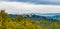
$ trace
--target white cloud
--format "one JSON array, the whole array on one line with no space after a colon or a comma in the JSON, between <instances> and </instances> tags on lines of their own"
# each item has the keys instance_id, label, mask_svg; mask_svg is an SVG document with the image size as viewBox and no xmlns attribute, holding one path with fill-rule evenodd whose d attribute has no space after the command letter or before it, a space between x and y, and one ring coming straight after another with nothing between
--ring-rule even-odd
<instances>
[{"instance_id":1,"label":"white cloud","mask_svg":"<svg viewBox=\"0 0 60 29\"><path fill-rule=\"evenodd\" d=\"M60 6L52 5L38 5L26 3L18 2L0 2L0 9L5 9L6 11L7 12L13 14L17 14L30 13L60 13Z\"/></svg>"},{"instance_id":2,"label":"white cloud","mask_svg":"<svg viewBox=\"0 0 60 29\"><path fill-rule=\"evenodd\" d=\"M56 4L60 5L60 0L0 0L0 2L3 1L12 1L23 2L31 3L38 4L53 4L58 5Z\"/></svg>"}]
</instances>

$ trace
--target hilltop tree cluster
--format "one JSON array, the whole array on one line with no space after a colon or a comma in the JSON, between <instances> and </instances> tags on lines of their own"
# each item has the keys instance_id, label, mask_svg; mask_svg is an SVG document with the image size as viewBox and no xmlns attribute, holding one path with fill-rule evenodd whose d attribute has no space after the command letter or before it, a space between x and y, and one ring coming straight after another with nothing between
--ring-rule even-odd
<instances>
[{"instance_id":1,"label":"hilltop tree cluster","mask_svg":"<svg viewBox=\"0 0 60 29\"><path fill-rule=\"evenodd\" d=\"M1 10L0 13L0 29L60 29L60 21L58 20L54 22L50 21L43 20L43 19L39 21L34 20L29 18L27 19L25 18L21 15L20 15L15 18L11 18L8 13L5 12L5 10Z\"/></svg>"}]
</instances>

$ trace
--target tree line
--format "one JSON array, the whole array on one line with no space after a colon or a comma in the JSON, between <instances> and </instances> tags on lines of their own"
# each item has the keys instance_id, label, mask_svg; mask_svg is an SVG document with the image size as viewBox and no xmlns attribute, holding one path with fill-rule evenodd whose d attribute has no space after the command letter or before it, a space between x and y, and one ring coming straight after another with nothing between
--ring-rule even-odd
<instances>
[{"instance_id":1,"label":"tree line","mask_svg":"<svg viewBox=\"0 0 60 29\"><path fill-rule=\"evenodd\" d=\"M60 20L56 21L57 22L47 21L43 19L39 21L37 21L33 19L28 18L28 19L25 18L21 15L20 15L15 18L12 18L8 15L9 14L4 11L6 10L0 10L0 29L60 29Z\"/></svg>"}]
</instances>

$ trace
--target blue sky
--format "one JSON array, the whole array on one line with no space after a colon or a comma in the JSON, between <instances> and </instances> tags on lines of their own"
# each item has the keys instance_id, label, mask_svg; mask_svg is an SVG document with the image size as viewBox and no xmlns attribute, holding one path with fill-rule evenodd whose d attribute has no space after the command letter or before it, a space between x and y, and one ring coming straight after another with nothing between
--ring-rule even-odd
<instances>
[{"instance_id":1,"label":"blue sky","mask_svg":"<svg viewBox=\"0 0 60 29\"><path fill-rule=\"evenodd\" d=\"M2 9L3 10L7 10L5 11L11 14L18 14L31 13L60 13L60 0L0 0L0 11Z\"/></svg>"},{"instance_id":2,"label":"blue sky","mask_svg":"<svg viewBox=\"0 0 60 29\"><path fill-rule=\"evenodd\" d=\"M11 1L22 2L28 3L39 4L49 4L56 5L60 5L60 0L0 0L1 1Z\"/></svg>"}]
</instances>

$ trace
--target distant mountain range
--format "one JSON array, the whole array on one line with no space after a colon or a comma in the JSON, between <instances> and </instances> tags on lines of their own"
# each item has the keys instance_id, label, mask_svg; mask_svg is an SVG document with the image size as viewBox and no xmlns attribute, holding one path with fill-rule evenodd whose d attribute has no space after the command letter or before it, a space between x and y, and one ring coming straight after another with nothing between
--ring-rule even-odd
<instances>
[{"instance_id":1,"label":"distant mountain range","mask_svg":"<svg viewBox=\"0 0 60 29\"><path fill-rule=\"evenodd\" d=\"M49 20L47 19L59 20L60 20L60 13L56 13L44 14L38 14L34 13L36 14L24 14L22 15L26 18L36 19L35 20L45 19ZM13 14L8 14L13 18L14 18L19 15Z\"/></svg>"},{"instance_id":2,"label":"distant mountain range","mask_svg":"<svg viewBox=\"0 0 60 29\"><path fill-rule=\"evenodd\" d=\"M60 20L60 13L50 13L48 14L38 14L36 15L47 17L45 18L51 19L49 18L56 19Z\"/></svg>"}]
</instances>

